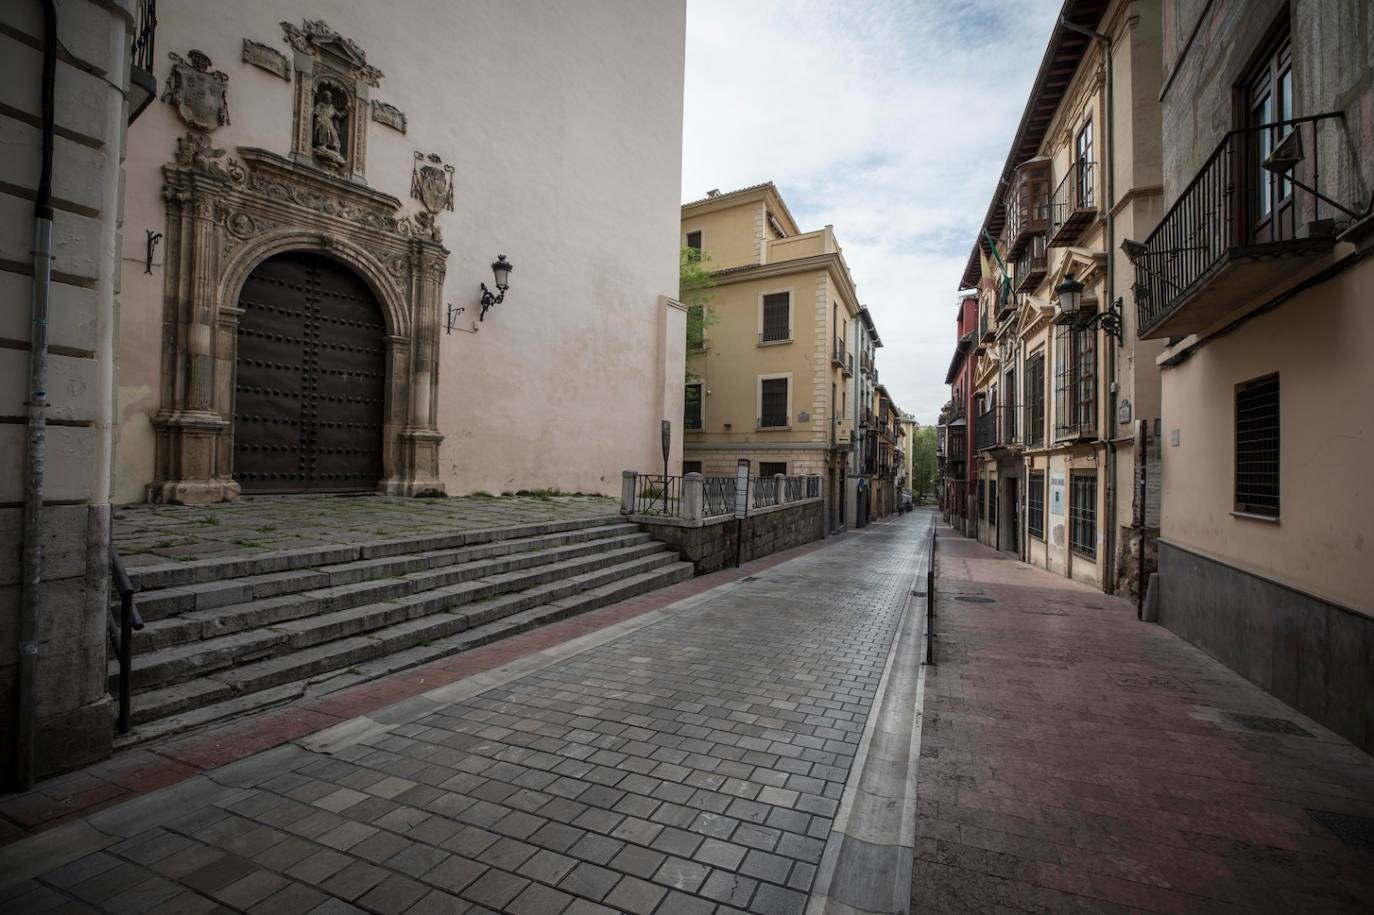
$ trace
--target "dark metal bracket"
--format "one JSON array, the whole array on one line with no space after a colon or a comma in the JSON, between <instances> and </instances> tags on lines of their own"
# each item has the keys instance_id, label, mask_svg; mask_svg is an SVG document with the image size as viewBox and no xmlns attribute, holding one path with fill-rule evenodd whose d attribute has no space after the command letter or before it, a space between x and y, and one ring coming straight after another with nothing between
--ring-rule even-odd
<instances>
[{"instance_id":1,"label":"dark metal bracket","mask_svg":"<svg viewBox=\"0 0 1374 915\"><path fill-rule=\"evenodd\" d=\"M158 243L163 237L163 233L154 231L150 229L146 231L145 274L152 274L152 264L155 250Z\"/></svg>"}]
</instances>

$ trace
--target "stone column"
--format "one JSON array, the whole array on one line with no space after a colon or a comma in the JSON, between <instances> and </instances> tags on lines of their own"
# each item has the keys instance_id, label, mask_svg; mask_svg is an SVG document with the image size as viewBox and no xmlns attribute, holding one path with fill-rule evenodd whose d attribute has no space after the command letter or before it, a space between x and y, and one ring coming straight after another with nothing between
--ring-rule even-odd
<instances>
[{"instance_id":1,"label":"stone column","mask_svg":"<svg viewBox=\"0 0 1374 915\"><path fill-rule=\"evenodd\" d=\"M786 476L781 474L774 475L775 495L776 504L785 504L786 500Z\"/></svg>"},{"instance_id":2,"label":"stone column","mask_svg":"<svg viewBox=\"0 0 1374 915\"><path fill-rule=\"evenodd\" d=\"M683 476L682 491L682 519L687 520L701 520L704 516L704 476L699 473L689 473Z\"/></svg>"},{"instance_id":3,"label":"stone column","mask_svg":"<svg viewBox=\"0 0 1374 915\"><path fill-rule=\"evenodd\" d=\"M633 514L637 473L630 470L623 470L622 475L621 514Z\"/></svg>"}]
</instances>

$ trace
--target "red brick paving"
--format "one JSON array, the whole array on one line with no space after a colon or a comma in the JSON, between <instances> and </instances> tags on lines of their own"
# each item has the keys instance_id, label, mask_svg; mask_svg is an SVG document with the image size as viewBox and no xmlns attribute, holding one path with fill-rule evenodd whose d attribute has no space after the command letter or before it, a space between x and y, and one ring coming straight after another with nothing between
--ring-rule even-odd
<instances>
[{"instance_id":1,"label":"red brick paving","mask_svg":"<svg viewBox=\"0 0 1374 915\"><path fill-rule=\"evenodd\" d=\"M697 577L613 605L537 628L510 638L317 698L302 698L290 704L119 753L111 759L42 782L31 792L0 797L0 846L251 755L291 741L339 723L613 625L832 544L833 540L820 541L707 575Z\"/></svg>"},{"instance_id":2,"label":"red brick paving","mask_svg":"<svg viewBox=\"0 0 1374 915\"><path fill-rule=\"evenodd\" d=\"M1348 847L1305 811L1312 809L1374 817L1374 758L1278 701L1159 626L1136 621L1134 605L1011 559L942 527L937 551L936 668L927 668L912 912L1374 912L1374 855ZM1221 710L1287 718L1316 735L1311 738L1252 732L1218 717ZM993 597L994 603L959 602L958 596Z\"/></svg>"}]
</instances>

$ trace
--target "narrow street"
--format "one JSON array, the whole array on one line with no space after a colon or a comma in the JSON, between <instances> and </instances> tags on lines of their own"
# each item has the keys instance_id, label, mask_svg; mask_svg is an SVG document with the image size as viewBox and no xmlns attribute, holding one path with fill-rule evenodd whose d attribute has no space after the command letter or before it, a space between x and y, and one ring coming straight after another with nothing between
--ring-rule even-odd
<instances>
[{"instance_id":1,"label":"narrow street","mask_svg":"<svg viewBox=\"0 0 1374 915\"><path fill-rule=\"evenodd\" d=\"M493 910L537 913L750 911L803 912L845 792L904 612L917 621L924 603L912 597L933 515L921 512L868 528L752 574L748 565L725 585L461 680L22 840L0 851L0 905L10 912L455 912ZM919 639L909 624L903 645ZM843 893L844 874L828 882Z\"/></svg>"},{"instance_id":2,"label":"narrow street","mask_svg":"<svg viewBox=\"0 0 1374 915\"><path fill-rule=\"evenodd\" d=\"M1357 818L1374 817L1374 758L1211 659L1161 626L1137 622L1134 605L1023 563L941 527L937 555L937 666L927 671L918 796L917 852L912 886L913 912L1369 912L1374 906L1373 849Z\"/></svg>"}]
</instances>

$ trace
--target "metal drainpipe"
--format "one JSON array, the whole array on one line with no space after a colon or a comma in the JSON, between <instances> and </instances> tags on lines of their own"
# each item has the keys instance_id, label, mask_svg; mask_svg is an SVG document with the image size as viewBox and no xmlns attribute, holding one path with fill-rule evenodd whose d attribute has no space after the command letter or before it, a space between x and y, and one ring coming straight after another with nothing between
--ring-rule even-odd
<instances>
[{"instance_id":1,"label":"metal drainpipe","mask_svg":"<svg viewBox=\"0 0 1374 915\"><path fill-rule=\"evenodd\" d=\"M1106 208L1107 264L1106 297L1109 309L1115 300L1115 284L1114 201L1114 169L1113 88L1111 62L1113 44L1110 36L1073 23L1061 14L1058 22L1065 28L1097 40L1102 44L1105 102L1106 138ZM1107 377L1109 396L1109 412L1106 425L1110 431L1106 439L1108 463L1106 478L1106 530L1103 573L1103 589L1108 595L1115 592L1114 560L1115 540L1116 464L1115 431L1117 396L1115 374L1116 352L1115 337L1107 335L1108 344Z\"/></svg>"},{"instance_id":2,"label":"metal drainpipe","mask_svg":"<svg viewBox=\"0 0 1374 915\"><path fill-rule=\"evenodd\" d=\"M40 180L36 189L30 351L30 395L28 405L20 605L16 780L22 789L30 789L35 781L36 703L38 640L37 635L43 561L41 521L45 455L48 315L51 272L53 210L51 200L54 135L54 97L56 54L56 0L43 2L44 34L41 94L42 126Z\"/></svg>"}]
</instances>

